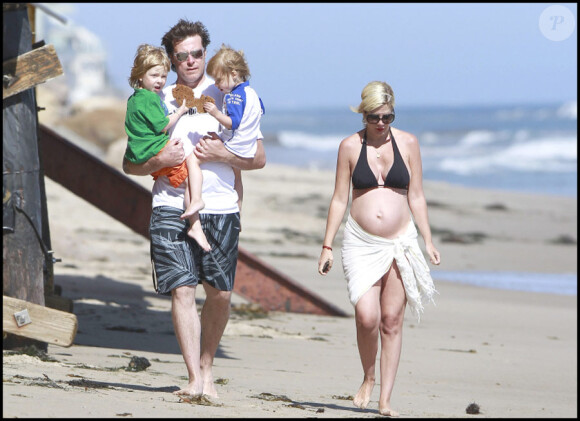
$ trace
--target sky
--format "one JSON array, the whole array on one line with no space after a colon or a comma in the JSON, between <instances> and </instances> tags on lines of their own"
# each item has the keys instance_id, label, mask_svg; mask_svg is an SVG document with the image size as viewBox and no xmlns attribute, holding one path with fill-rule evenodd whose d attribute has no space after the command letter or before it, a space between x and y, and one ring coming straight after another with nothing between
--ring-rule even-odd
<instances>
[{"instance_id":1,"label":"sky","mask_svg":"<svg viewBox=\"0 0 580 421\"><path fill-rule=\"evenodd\" d=\"M162 35L181 19L204 22L210 33L211 42L207 49L209 59L223 43L244 51L251 71L250 83L269 107L278 108L341 107L359 104L362 88L372 80L387 81L394 90L397 106L440 106L556 104L577 100L577 3L419 3L189 3L73 3L58 11L70 21L66 24L84 26L100 38L107 52L108 71L114 83L129 95L132 91L127 83L137 46L143 42L160 46ZM168 83L175 82L175 73L169 73Z\"/></svg>"}]
</instances>

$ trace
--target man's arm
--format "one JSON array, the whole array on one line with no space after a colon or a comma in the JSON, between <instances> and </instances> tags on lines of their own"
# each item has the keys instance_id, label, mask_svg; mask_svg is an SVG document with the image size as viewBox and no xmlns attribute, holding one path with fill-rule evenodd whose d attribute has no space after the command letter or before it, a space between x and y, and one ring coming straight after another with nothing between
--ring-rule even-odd
<instances>
[{"instance_id":1,"label":"man's arm","mask_svg":"<svg viewBox=\"0 0 580 421\"><path fill-rule=\"evenodd\" d=\"M238 204L240 215L240 220L241 218L242 211L243 193L243 188L242 175L241 170L234 168L233 168L235 179L234 188L238 195ZM241 221L240 223L240 233L241 231Z\"/></svg>"},{"instance_id":2,"label":"man's arm","mask_svg":"<svg viewBox=\"0 0 580 421\"><path fill-rule=\"evenodd\" d=\"M222 162L241 170L249 170L260 169L264 167L266 163L266 157L262 139L258 139L257 144L257 150L254 158L242 158L232 153L226 149L223 143L214 132L210 132L210 136L204 136L197 145L194 151L197 158L202 162Z\"/></svg>"},{"instance_id":3,"label":"man's arm","mask_svg":"<svg viewBox=\"0 0 580 421\"><path fill-rule=\"evenodd\" d=\"M141 176L148 175L163 168L176 166L185 160L185 155L181 141L179 138L169 140L167 144L158 154L141 164L135 164L130 162L124 158L122 167L124 172L128 174Z\"/></svg>"}]
</instances>

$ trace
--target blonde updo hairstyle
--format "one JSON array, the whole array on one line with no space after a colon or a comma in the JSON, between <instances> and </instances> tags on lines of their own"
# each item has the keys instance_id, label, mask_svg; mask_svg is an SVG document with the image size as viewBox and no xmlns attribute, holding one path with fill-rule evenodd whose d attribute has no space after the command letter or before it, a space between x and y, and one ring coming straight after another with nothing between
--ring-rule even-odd
<instances>
[{"instance_id":1,"label":"blonde updo hairstyle","mask_svg":"<svg viewBox=\"0 0 580 421\"><path fill-rule=\"evenodd\" d=\"M160 47L156 47L148 44L141 44L138 48L134 60L134 62L129 79L129 85L135 89L141 88L139 79L141 79L149 69L158 65L162 65L167 73L170 69L170 61L164 49Z\"/></svg>"},{"instance_id":2,"label":"blonde updo hairstyle","mask_svg":"<svg viewBox=\"0 0 580 421\"><path fill-rule=\"evenodd\" d=\"M218 83L227 77L235 70L241 82L247 81L250 77L249 67L244 55L243 50L236 51L228 45L222 44L221 48L216 53L208 62L206 69L206 73L214 79Z\"/></svg>"},{"instance_id":3,"label":"blonde updo hairstyle","mask_svg":"<svg viewBox=\"0 0 580 421\"><path fill-rule=\"evenodd\" d=\"M384 105L388 105L394 113L395 101L394 94L390 85L385 82L378 81L374 81L367 84L363 89L361 95L362 102L356 107L351 106L350 109L354 112L363 114L363 122L366 126L365 113L371 112L371 111Z\"/></svg>"}]
</instances>

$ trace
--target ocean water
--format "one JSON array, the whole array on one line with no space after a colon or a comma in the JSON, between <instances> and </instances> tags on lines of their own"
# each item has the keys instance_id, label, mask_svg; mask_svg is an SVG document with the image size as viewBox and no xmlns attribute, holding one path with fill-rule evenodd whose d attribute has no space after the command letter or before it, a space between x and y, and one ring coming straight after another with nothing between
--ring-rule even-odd
<instances>
[{"instance_id":1,"label":"ocean water","mask_svg":"<svg viewBox=\"0 0 580 421\"><path fill-rule=\"evenodd\" d=\"M464 186L563 196L577 198L577 101L559 104L470 107L434 107L398 108L394 126L416 135L420 142L424 180L437 180ZM361 115L354 113L347 107L331 109L295 110L267 110L261 121L268 162L306 168L335 169L338 147L341 140L362 127ZM434 278L494 288L541 292L569 295L577 295L577 274L547 274L512 272L446 272L433 269Z\"/></svg>"},{"instance_id":2,"label":"ocean water","mask_svg":"<svg viewBox=\"0 0 580 421\"><path fill-rule=\"evenodd\" d=\"M438 180L466 186L577 197L577 102L531 106L435 107L397 108L397 115L393 126L415 134L420 141L424 180ZM332 109L294 110L266 110L262 123L268 162L308 168L335 169L338 147L341 140L362 127L361 115L354 113L347 107Z\"/></svg>"},{"instance_id":3,"label":"ocean water","mask_svg":"<svg viewBox=\"0 0 580 421\"><path fill-rule=\"evenodd\" d=\"M505 289L523 291L549 293L564 295L577 295L577 274L570 273L564 274L536 273L519 272L479 271L442 271L434 269L431 273L435 283L439 280L469 284L488 288Z\"/></svg>"}]
</instances>

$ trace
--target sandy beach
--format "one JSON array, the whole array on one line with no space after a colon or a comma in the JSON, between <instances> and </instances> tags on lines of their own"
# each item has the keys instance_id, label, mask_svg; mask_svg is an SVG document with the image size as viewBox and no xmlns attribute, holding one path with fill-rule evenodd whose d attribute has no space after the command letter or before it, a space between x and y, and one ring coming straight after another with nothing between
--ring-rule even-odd
<instances>
[{"instance_id":1,"label":"sandy beach","mask_svg":"<svg viewBox=\"0 0 580 421\"><path fill-rule=\"evenodd\" d=\"M72 299L79 326L73 346L67 348L50 345L44 358L7 351L3 353L3 417L8 418L42 417L61 418L115 417L334 418L378 417L378 385L374 389L372 401L365 412L353 406L352 399L363 378L357 350L354 321L340 262L341 229L334 244L336 265L327 277L319 276L316 269L334 178L333 172L299 169L269 164L262 170L245 172L240 246L350 314L345 318L276 312L255 312L244 298L234 294L231 318L219 347L214 373L220 398L187 403L171 393L187 383L185 368L172 327L169 298L156 295L151 282L148 241L48 178L46 185L52 248L62 261L55 265L55 284L62 288L62 296ZM512 418L577 417L577 296L492 289L445 281L434 276L437 291L436 305L427 304L420 323L407 311L404 326L402 354L391 405L405 418L507 417ZM424 184L435 243L442 255L441 271L511 271L552 273L577 273L577 199L464 188L427 180ZM128 371L133 356L146 359L150 365L143 371ZM102 157L118 168L120 157L111 150ZM480 414L465 413L471 402L479 406ZM151 185L150 177L132 177L145 185ZM203 289L198 288L198 305L203 304Z\"/></svg>"}]
</instances>

